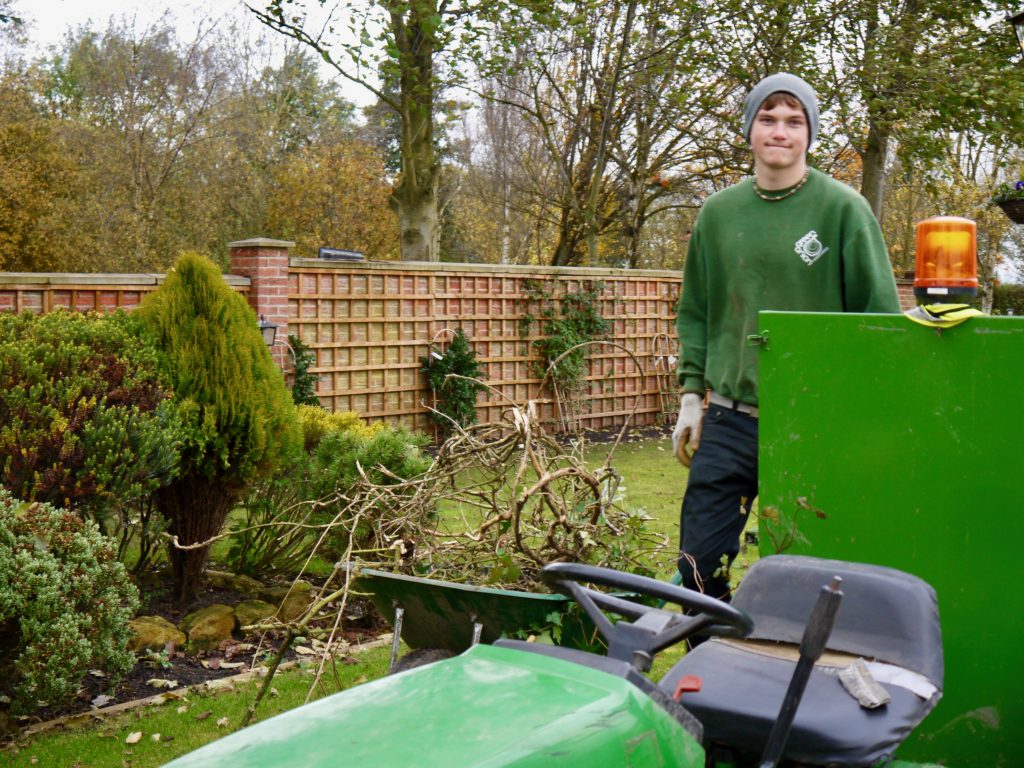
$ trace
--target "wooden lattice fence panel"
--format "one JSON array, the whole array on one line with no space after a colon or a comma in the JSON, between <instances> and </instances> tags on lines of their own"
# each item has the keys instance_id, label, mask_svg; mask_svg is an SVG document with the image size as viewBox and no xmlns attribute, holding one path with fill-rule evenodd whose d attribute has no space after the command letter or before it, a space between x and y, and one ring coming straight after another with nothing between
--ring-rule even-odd
<instances>
[{"instance_id":1,"label":"wooden lattice fence panel","mask_svg":"<svg viewBox=\"0 0 1024 768\"><path fill-rule=\"evenodd\" d=\"M556 414L550 391L541 392L535 341L540 331L539 321L524 327L529 301L528 283L555 298L594 282L602 282L601 314L613 323L611 336L637 356L640 368L625 353L610 347L594 347L585 391L581 394L583 428L602 429L620 425L639 397L638 423L658 422L663 404L654 367L654 339L660 334L674 334L675 307L679 296L679 276L673 272L575 269L389 262L355 263L292 259L289 274L289 332L299 336L315 353L321 403L332 410L353 410L369 419L399 420L425 432L431 428L426 408L433 400L421 368L432 342L446 329L463 329L484 367L486 383L497 392L482 392L477 403L480 421L498 420L511 404L537 400L542 418L555 422Z\"/></svg>"}]
</instances>

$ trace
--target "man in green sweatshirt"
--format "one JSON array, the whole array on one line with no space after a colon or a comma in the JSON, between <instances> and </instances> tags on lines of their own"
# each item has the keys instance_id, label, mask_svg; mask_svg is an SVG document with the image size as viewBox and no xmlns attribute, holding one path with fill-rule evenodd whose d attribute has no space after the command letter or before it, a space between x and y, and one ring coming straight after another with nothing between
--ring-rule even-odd
<instances>
[{"instance_id":1,"label":"man in green sweatshirt","mask_svg":"<svg viewBox=\"0 0 1024 768\"><path fill-rule=\"evenodd\" d=\"M684 390L672 446L683 463L693 460L681 512L681 547L679 567L685 586L728 600L728 570L739 549L739 540L758 489L758 349L747 345L747 336L757 333L759 310L830 312L895 313L900 311L895 281L879 225L865 200L853 189L808 166L805 155L817 136L818 109L815 91L799 77L782 73L763 78L750 92L744 106L743 129L754 156L755 176L708 197L694 226L687 253L677 323L681 351L678 379Z\"/></svg>"}]
</instances>

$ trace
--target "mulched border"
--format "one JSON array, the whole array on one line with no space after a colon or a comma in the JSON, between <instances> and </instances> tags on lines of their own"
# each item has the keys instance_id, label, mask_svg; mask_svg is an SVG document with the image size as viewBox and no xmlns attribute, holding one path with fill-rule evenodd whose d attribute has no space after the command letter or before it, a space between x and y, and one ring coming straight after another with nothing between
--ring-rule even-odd
<instances>
[{"instance_id":1,"label":"mulched border","mask_svg":"<svg viewBox=\"0 0 1024 768\"><path fill-rule=\"evenodd\" d=\"M88 721L101 722L112 716L146 706L155 706L182 699L189 693L203 690L208 693L216 693L232 691L236 685L267 676L269 669L263 665L254 669L207 679L202 682L177 688L144 698L138 698L109 706L70 713L25 727L16 735L16 742L62 726L81 724ZM393 637L391 633L386 633L370 641L348 646L341 651L343 656L355 655L377 648L390 645ZM294 658L280 664L277 671L282 671L313 662L300 658Z\"/></svg>"}]
</instances>

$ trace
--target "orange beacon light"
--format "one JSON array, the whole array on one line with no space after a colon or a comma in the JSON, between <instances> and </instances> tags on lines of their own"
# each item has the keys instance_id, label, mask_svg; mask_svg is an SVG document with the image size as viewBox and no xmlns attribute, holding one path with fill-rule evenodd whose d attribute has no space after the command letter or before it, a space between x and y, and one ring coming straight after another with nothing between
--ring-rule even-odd
<instances>
[{"instance_id":1,"label":"orange beacon light","mask_svg":"<svg viewBox=\"0 0 1024 768\"><path fill-rule=\"evenodd\" d=\"M969 299L976 296L978 292L976 223L966 218L941 216L928 219L917 224L916 239L916 263L914 285L914 296L927 303Z\"/></svg>"}]
</instances>

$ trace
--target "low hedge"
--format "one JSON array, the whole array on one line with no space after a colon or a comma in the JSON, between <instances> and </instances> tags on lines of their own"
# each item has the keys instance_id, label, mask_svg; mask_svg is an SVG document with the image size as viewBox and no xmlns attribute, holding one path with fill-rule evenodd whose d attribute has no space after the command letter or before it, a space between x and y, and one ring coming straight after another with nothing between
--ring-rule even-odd
<instances>
[{"instance_id":1,"label":"low hedge","mask_svg":"<svg viewBox=\"0 0 1024 768\"><path fill-rule=\"evenodd\" d=\"M127 648L130 632L128 623L138 608L138 592L130 582L112 544L102 536L95 523L84 521L72 513L47 504L23 502L0 489L0 703L14 714L26 714L46 704L56 705L74 696L82 679L90 669L106 670L112 682L134 665L135 657Z\"/></svg>"}]
</instances>

